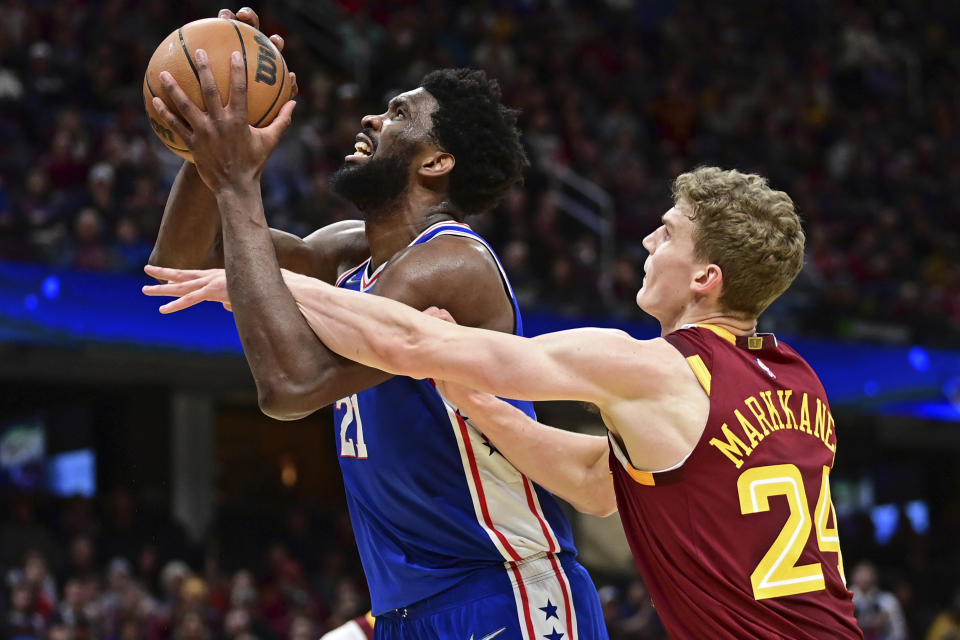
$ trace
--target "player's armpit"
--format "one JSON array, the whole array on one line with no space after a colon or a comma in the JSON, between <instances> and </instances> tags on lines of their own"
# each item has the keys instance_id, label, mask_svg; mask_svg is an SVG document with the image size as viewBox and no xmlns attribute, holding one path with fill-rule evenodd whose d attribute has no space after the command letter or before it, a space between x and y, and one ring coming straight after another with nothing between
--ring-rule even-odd
<instances>
[{"instance_id":1,"label":"player's armpit","mask_svg":"<svg viewBox=\"0 0 960 640\"><path fill-rule=\"evenodd\" d=\"M359 220L344 220L325 226L302 239L280 231L270 230L281 268L313 277L333 284L340 273L359 264L369 256L369 248L366 236L364 223Z\"/></svg>"}]
</instances>

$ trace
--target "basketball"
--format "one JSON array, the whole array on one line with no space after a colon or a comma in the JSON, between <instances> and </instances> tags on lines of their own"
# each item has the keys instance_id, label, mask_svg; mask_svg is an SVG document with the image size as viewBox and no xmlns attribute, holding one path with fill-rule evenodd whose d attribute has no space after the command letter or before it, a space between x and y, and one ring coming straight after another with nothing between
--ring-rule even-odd
<instances>
[{"instance_id":1,"label":"basketball","mask_svg":"<svg viewBox=\"0 0 960 640\"><path fill-rule=\"evenodd\" d=\"M195 57L196 49L205 50L224 105L228 101L230 82L230 57L233 50L241 53L247 73L247 100L249 123L254 126L265 126L272 122L283 105L289 100L292 88L286 63L277 47L260 31L240 21L217 18L209 18L188 23L167 36L156 49L149 62L143 82L143 93L146 110L152 129L164 144L177 155L192 162L193 156L185 141L163 121L153 106L152 97L160 97L173 112L177 113L177 109L167 95L160 81L160 72L168 71L194 103L205 111Z\"/></svg>"}]
</instances>

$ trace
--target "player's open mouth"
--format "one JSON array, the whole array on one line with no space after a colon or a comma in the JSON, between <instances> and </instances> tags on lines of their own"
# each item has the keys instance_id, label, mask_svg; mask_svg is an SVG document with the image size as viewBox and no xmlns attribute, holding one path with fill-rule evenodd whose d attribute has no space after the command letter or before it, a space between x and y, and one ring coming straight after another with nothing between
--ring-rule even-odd
<instances>
[{"instance_id":1,"label":"player's open mouth","mask_svg":"<svg viewBox=\"0 0 960 640\"><path fill-rule=\"evenodd\" d=\"M354 146L354 153L346 156L345 161L351 162L365 160L373 155L373 145L371 140L364 134L359 134L356 139Z\"/></svg>"}]
</instances>

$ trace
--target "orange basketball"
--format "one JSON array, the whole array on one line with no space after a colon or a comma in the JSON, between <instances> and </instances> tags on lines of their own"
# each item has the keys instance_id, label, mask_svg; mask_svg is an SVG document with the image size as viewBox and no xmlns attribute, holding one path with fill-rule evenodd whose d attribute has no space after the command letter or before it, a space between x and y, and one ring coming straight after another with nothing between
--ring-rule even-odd
<instances>
[{"instance_id":1,"label":"orange basketball","mask_svg":"<svg viewBox=\"0 0 960 640\"><path fill-rule=\"evenodd\" d=\"M228 101L230 81L230 56L233 51L241 52L247 72L247 96L249 121L252 126L266 126L275 118L280 109L290 98L292 86L288 79L288 70L281 53L263 33L241 21L210 18L188 23L165 38L151 57L144 77L143 92L146 110L153 130L164 144L173 152L189 161L193 161L192 154L186 143L160 117L152 105L152 96L160 97L175 114L177 110L168 97L160 81L160 73L165 70L172 74L180 86L195 104L205 111L195 59L196 49L205 49L224 104Z\"/></svg>"}]
</instances>

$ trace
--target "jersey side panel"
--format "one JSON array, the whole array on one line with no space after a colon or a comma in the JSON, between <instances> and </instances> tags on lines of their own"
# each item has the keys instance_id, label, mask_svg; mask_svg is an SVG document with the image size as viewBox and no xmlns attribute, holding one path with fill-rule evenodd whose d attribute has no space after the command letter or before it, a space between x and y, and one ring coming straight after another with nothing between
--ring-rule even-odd
<instances>
[{"instance_id":1,"label":"jersey side panel","mask_svg":"<svg viewBox=\"0 0 960 640\"><path fill-rule=\"evenodd\" d=\"M335 403L335 436L354 530L371 593L375 614L422 600L464 581L476 569L522 559L548 550L575 551L569 524L553 497L537 488L499 453L470 422L445 403L431 381L396 376L379 385ZM467 226L454 223L434 226L414 241L420 244L440 235L467 236L490 247ZM380 272L369 273L367 262L338 283L340 287L368 292ZM517 319L518 334L523 330L506 275L501 273ZM534 418L532 403L510 401Z\"/></svg>"}]
</instances>

